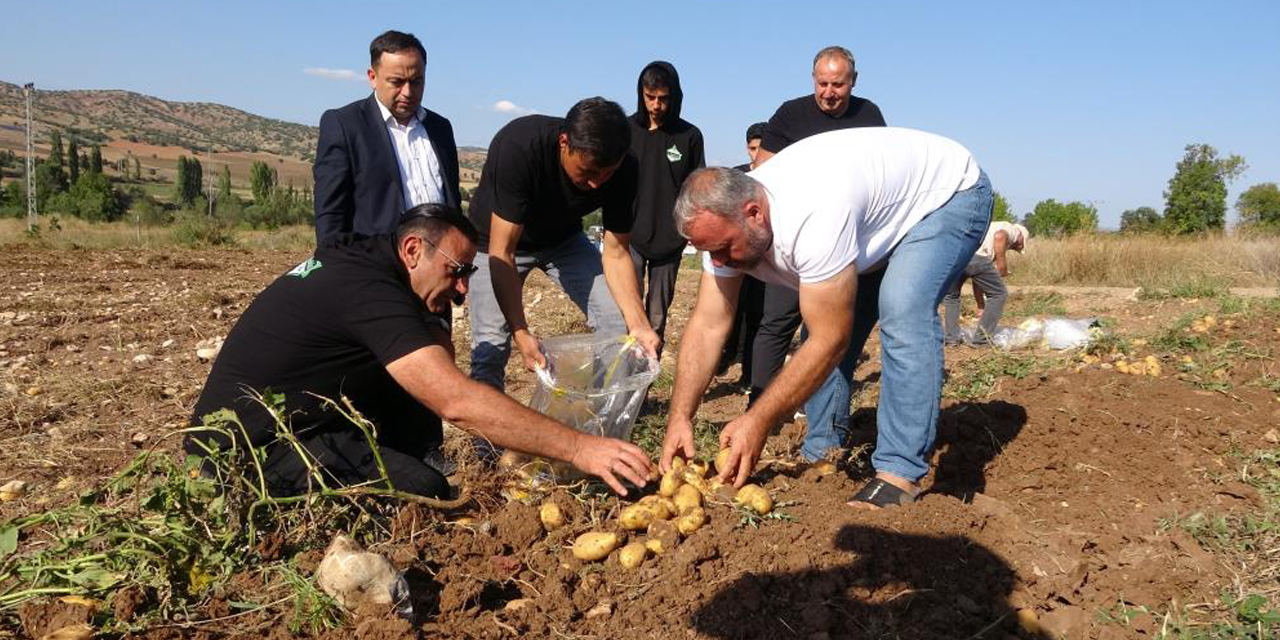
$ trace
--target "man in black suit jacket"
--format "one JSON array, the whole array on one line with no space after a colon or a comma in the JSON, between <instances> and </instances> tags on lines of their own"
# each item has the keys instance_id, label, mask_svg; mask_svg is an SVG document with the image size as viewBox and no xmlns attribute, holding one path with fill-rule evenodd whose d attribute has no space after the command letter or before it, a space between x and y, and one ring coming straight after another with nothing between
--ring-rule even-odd
<instances>
[{"instance_id":1,"label":"man in black suit jacket","mask_svg":"<svg viewBox=\"0 0 1280 640\"><path fill-rule=\"evenodd\" d=\"M449 120L421 106L425 79L426 50L413 34L387 30L371 43L368 75L373 92L372 96L323 113L313 174L315 187L315 225L318 246L338 234L352 232L368 235L393 233L403 212L419 204L436 203L460 207L459 173L456 146Z\"/></svg>"}]
</instances>

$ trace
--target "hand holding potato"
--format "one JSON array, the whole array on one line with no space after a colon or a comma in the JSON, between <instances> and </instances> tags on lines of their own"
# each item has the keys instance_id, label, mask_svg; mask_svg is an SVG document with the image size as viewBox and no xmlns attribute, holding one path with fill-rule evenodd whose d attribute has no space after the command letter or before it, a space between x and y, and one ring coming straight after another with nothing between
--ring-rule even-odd
<instances>
[{"instance_id":1,"label":"hand holding potato","mask_svg":"<svg viewBox=\"0 0 1280 640\"><path fill-rule=\"evenodd\" d=\"M664 439L660 468L664 474L671 468L673 457L679 455L686 459L693 459L696 453L693 438L693 425L689 419L673 415L669 416Z\"/></svg>"},{"instance_id":2,"label":"hand holding potato","mask_svg":"<svg viewBox=\"0 0 1280 640\"><path fill-rule=\"evenodd\" d=\"M619 495L626 496L627 492L617 476L620 476L638 487L644 487L650 471L649 461L645 453L635 445L616 439L584 434L579 434L578 445L570 462L581 471L599 477Z\"/></svg>"},{"instance_id":3,"label":"hand holding potato","mask_svg":"<svg viewBox=\"0 0 1280 640\"><path fill-rule=\"evenodd\" d=\"M718 469L718 478L723 482L732 483L734 487L742 487L754 470L768 436L768 425L759 423L748 413L726 424L720 435L720 446L730 450L724 460L725 465L723 469Z\"/></svg>"}]
</instances>

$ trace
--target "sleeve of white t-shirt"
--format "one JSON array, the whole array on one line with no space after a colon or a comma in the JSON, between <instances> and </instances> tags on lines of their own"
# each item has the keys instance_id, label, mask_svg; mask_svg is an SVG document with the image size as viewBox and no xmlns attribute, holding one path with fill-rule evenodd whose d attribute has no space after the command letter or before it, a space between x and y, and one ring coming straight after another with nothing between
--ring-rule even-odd
<instances>
[{"instance_id":1,"label":"sleeve of white t-shirt","mask_svg":"<svg viewBox=\"0 0 1280 640\"><path fill-rule=\"evenodd\" d=\"M800 284L812 284L830 279L855 262L858 255L856 218L851 210L816 212L803 218L803 223L790 234L794 237L782 238L781 241L792 243L790 252L794 270L798 275ZM775 234L775 244L780 240Z\"/></svg>"}]
</instances>

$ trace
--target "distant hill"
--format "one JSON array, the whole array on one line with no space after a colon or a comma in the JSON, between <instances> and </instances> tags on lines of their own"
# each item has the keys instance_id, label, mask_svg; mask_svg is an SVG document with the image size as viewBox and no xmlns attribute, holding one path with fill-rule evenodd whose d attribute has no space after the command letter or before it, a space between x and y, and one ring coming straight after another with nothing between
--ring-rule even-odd
<instances>
[{"instance_id":1,"label":"distant hill","mask_svg":"<svg viewBox=\"0 0 1280 640\"><path fill-rule=\"evenodd\" d=\"M280 157L310 161L314 153L317 135L315 127L263 117L223 105L200 102L173 102L132 92L116 90L76 90L60 91L38 90L33 105L33 123L39 139L47 139L47 129L56 127L90 142L104 143L120 140L163 147L181 147L204 152L225 152L230 151L261 152ZM0 125L21 126L25 115L21 86L0 81Z\"/></svg>"},{"instance_id":2,"label":"distant hill","mask_svg":"<svg viewBox=\"0 0 1280 640\"><path fill-rule=\"evenodd\" d=\"M127 154L140 156L145 167L157 166L163 176L171 172L173 160L185 151L230 163L237 182L247 178L248 163L254 160L268 160L279 167L283 176L305 183L309 176L318 134L316 127L259 116L228 106L204 102L175 102L123 90L38 90L33 101L33 126L40 155L47 153L50 130L61 129L64 139L74 135L83 144L101 144L108 161ZM20 152L26 112L21 86L0 81L0 146ZM477 183L487 151L483 147L461 147L459 151L463 184Z\"/></svg>"}]
</instances>

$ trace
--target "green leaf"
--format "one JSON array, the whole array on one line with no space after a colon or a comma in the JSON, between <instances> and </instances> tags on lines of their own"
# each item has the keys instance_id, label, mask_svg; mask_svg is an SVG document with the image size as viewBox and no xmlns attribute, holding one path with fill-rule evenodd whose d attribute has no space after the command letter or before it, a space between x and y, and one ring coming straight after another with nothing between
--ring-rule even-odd
<instances>
[{"instance_id":1,"label":"green leaf","mask_svg":"<svg viewBox=\"0 0 1280 640\"><path fill-rule=\"evenodd\" d=\"M68 580L77 585L92 590L105 590L115 585L123 580L124 576L107 570L103 568L88 568L67 577Z\"/></svg>"},{"instance_id":2,"label":"green leaf","mask_svg":"<svg viewBox=\"0 0 1280 640\"><path fill-rule=\"evenodd\" d=\"M18 538L20 530L20 526L10 526L0 531L0 560L3 560L16 551L18 542Z\"/></svg>"}]
</instances>

